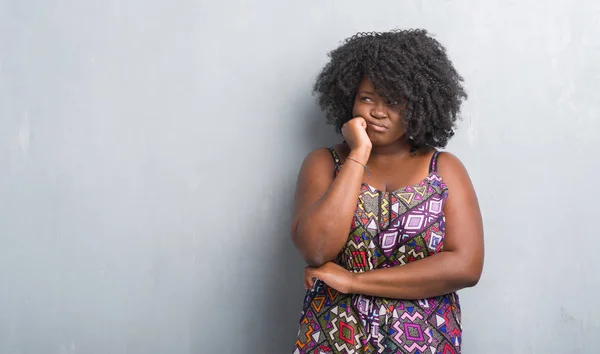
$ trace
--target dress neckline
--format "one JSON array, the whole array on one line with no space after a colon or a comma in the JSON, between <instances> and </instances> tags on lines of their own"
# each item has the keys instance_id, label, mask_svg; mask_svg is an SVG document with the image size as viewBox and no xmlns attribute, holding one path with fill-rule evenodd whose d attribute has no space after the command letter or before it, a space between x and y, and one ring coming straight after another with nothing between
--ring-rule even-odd
<instances>
[{"instance_id":1,"label":"dress neckline","mask_svg":"<svg viewBox=\"0 0 600 354\"><path fill-rule=\"evenodd\" d=\"M385 195L401 193L405 191L406 189L411 188L420 187L426 185L430 181L433 176L437 177L437 179L441 181L441 176L435 171L431 171L428 175L416 184L409 185L403 186L394 190L390 191L383 191L363 181L360 184L370 190L373 193L383 194Z\"/></svg>"}]
</instances>

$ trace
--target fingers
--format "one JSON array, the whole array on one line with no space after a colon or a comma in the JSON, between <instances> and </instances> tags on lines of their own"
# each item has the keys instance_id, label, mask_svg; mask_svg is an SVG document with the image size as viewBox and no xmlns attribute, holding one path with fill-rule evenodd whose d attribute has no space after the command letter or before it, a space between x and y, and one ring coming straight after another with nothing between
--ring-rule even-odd
<instances>
[{"instance_id":1,"label":"fingers","mask_svg":"<svg viewBox=\"0 0 600 354\"><path fill-rule=\"evenodd\" d=\"M358 127L359 127L365 130L367 129L367 124L366 120L362 117L358 116L349 121L348 123L352 122L354 124Z\"/></svg>"},{"instance_id":2,"label":"fingers","mask_svg":"<svg viewBox=\"0 0 600 354\"><path fill-rule=\"evenodd\" d=\"M308 290L313 288L316 280L316 276L313 269L309 267L305 267L304 275L303 280L305 289Z\"/></svg>"},{"instance_id":3,"label":"fingers","mask_svg":"<svg viewBox=\"0 0 600 354\"><path fill-rule=\"evenodd\" d=\"M355 117L346 123L355 122L360 126L365 125L366 125L366 121L363 117L359 116L357 116Z\"/></svg>"},{"instance_id":4,"label":"fingers","mask_svg":"<svg viewBox=\"0 0 600 354\"><path fill-rule=\"evenodd\" d=\"M306 267L304 273L303 279L305 290L308 290L312 288L311 279L312 278L311 271L309 267Z\"/></svg>"}]
</instances>

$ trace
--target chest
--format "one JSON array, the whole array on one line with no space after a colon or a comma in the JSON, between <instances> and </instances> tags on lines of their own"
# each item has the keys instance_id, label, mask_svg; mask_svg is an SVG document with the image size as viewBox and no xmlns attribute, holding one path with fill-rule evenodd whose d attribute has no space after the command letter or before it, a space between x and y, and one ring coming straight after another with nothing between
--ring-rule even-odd
<instances>
[{"instance_id":1,"label":"chest","mask_svg":"<svg viewBox=\"0 0 600 354\"><path fill-rule=\"evenodd\" d=\"M371 240L383 250L394 248L418 239L434 253L441 249L444 233L444 207L447 194L447 190L436 175L431 175L418 184L402 188L391 192L382 192L366 184L362 185L353 221L352 230L362 229L361 236L367 242Z\"/></svg>"}]
</instances>

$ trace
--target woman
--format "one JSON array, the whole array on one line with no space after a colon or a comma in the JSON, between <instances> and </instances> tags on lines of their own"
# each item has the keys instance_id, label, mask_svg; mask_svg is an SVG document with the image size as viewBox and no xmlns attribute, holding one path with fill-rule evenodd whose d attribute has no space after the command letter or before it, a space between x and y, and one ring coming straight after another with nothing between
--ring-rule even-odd
<instances>
[{"instance_id":1,"label":"woman","mask_svg":"<svg viewBox=\"0 0 600 354\"><path fill-rule=\"evenodd\" d=\"M308 155L302 165L297 182L292 233L294 243L308 264L304 273L304 283L307 290L294 353L461 353L461 313L457 290L476 285L482 272L484 253L482 220L476 195L466 170L455 155L435 150L445 147L453 132L462 101L466 98L461 78L446 55L445 48L422 29L381 33L360 33L350 38L330 54L330 61L318 76L315 86L318 101L330 121L344 137L344 142L333 147L318 149Z\"/></svg>"}]
</instances>

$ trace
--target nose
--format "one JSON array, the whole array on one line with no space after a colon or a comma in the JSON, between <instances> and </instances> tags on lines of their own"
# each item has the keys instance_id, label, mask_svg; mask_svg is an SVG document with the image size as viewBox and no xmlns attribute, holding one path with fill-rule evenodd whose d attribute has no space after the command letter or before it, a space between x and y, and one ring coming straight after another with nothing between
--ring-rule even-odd
<instances>
[{"instance_id":1,"label":"nose","mask_svg":"<svg viewBox=\"0 0 600 354\"><path fill-rule=\"evenodd\" d=\"M371 116L378 119L382 119L387 117L387 108L384 103L383 105L381 102L376 105L375 105L371 111Z\"/></svg>"}]
</instances>

